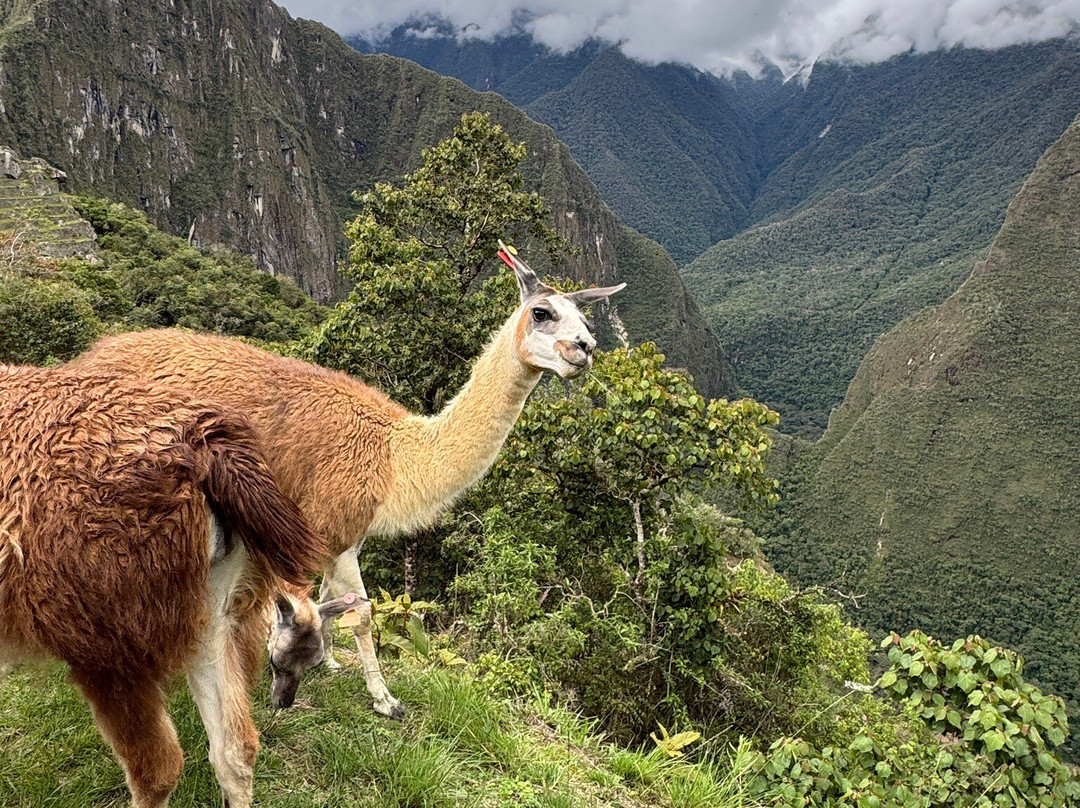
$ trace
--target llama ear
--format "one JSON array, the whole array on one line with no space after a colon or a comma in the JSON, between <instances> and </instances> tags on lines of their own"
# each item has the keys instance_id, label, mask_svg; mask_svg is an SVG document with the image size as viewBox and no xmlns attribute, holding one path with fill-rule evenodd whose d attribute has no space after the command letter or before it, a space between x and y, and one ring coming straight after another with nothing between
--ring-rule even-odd
<instances>
[{"instance_id":1,"label":"llama ear","mask_svg":"<svg viewBox=\"0 0 1080 808\"><path fill-rule=\"evenodd\" d=\"M498 256L514 271L518 284L522 302L530 298L544 287L535 272L517 256L515 251L500 240Z\"/></svg>"},{"instance_id":2,"label":"llama ear","mask_svg":"<svg viewBox=\"0 0 1080 808\"><path fill-rule=\"evenodd\" d=\"M344 596L330 601L325 602L319 605L318 610L321 619L334 618L354 608L361 599L353 593L349 593Z\"/></svg>"},{"instance_id":3,"label":"llama ear","mask_svg":"<svg viewBox=\"0 0 1080 808\"><path fill-rule=\"evenodd\" d=\"M275 598L276 622L279 627L283 628L292 627L295 623L295 606L286 594L278 593Z\"/></svg>"},{"instance_id":4,"label":"llama ear","mask_svg":"<svg viewBox=\"0 0 1080 808\"><path fill-rule=\"evenodd\" d=\"M580 308L594 303L607 298L625 288L626 284L622 283L615 286L584 289L579 291L563 295Z\"/></svg>"}]
</instances>

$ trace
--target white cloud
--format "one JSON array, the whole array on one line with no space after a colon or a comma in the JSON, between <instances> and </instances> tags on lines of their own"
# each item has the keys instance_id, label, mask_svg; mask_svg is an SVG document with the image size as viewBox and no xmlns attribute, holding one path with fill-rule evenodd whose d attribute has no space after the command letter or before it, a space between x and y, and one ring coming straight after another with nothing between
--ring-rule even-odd
<instances>
[{"instance_id":1,"label":"white cloud","mask_svg":"<svg viewBox=\"0 0 1080 808\"><path fill-rule=\"evenodd\" d=\"M678 61L716 72L757 65L761 55L791 71L824 57L866 62L879 61L909 50L926 51L956 45L989 48L1062 36L1080 29L1080 0L756 0L519 0L519 5L491 0L286 0L284 4L293 15L319 20L344 35L356 33L376 35L423 15L438 15L449 21L464 36L490 38L521 25L541 42L559 51L572 49L591 37L621 44L627 56L649 62Z\"/></svg>"}]
</instances>

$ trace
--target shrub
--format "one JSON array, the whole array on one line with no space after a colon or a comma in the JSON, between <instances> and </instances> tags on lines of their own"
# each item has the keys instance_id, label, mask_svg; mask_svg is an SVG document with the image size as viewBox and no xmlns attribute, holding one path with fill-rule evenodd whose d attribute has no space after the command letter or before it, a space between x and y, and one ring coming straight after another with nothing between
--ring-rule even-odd
<instances>
[{"instance_id":1,"label":"shrub","mask_svg":"<svg viewBox=\"0 0 1080 808\"><path fill-rule=\"evenodd\" d=\"M0 362L14 364L43 365L66 361L90 345L100 332L101 326L85 296L75 287L60 280L12 275L0 278Z\"/></svg>"},{"instance_id":2,"label":"shrub","mask_svg":"<svg viewBox=\"0 0 1080 808\"><path fill-rule=\"evenodd\" d=\"M756 791L783 806L896 806L928 808L1060 807L1080 800L1080 781L1052 750L1067 738L1067 721L1061 699L1045 695L1022 678L1023 662L1015 653L995 647L975 635L946 647L917 631L903 638L894 634L885 640L891 664L878 682L881 692L892 698L901 712L870 723L846 745L817 747L799 737L778 739L760 760Z\"/></svg>"}]
</instances>

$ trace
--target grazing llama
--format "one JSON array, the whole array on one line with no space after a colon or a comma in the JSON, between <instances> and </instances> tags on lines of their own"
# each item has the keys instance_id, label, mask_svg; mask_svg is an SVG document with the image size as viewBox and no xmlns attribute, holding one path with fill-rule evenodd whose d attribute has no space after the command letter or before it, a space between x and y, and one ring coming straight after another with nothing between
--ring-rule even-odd
<instances>
[{"instance_id":1,"label":"grazing llama","mask_svg":"<svg viewBox=\"0 0 1080 808\"><path fill-rule=\"evenodd\" d=\"M165 807L182 771L183 755L165 708L163 690L171 676L184 669L210 740L210 757L228 808L247 808L251 802L252 766L259 743L247 695L248 680L262 655L252 651L252 634L266 641L266 622L276 609L269 645L274 673L273 698L280 707L292 702L300 675L323 658L322 618L349 609L342 599L316 608L302 587L327 559L324 541L312 532L298 508L279 491L246 418L230 411L193 403L173 390L149 388L132 379L97 372L0 366L0 665L28 659L54 657L70 665L72 680L92 706L96 724L121 761L136 808ZM276 575L297 586L278 593Z\"/></svg>"},{"instance_id":2,"label":"grazing llama","mask_svg":"<svg viewBox=\"0 0 1080 808\"><path fill-rule=\"evenodd\" d=\"M499 256L515 271L521 303L479 356L467 383L438 416L415 416L380 392L344 374L269 353L232 339L171 330L130 333L102 339L74 363L80 366L114 366L149 381L171 385L244 411L259 432L269 463L283 490L294 499L328 543L335 559L325 571L320 595L324 601L351 591L366 596L356 557L366 537L407 533L432 524L440 512L488 470L544 370L568 379L589 369L596 342L580 307L608 298L626 284L563 294L544 284L528 266L504 247ZM372 643L370 607L364 602L354 634L375 711L400 718L404 708L387 690ZM336 667L331 654L327 635L327 664Z\"/></svg>"}]
</instances>

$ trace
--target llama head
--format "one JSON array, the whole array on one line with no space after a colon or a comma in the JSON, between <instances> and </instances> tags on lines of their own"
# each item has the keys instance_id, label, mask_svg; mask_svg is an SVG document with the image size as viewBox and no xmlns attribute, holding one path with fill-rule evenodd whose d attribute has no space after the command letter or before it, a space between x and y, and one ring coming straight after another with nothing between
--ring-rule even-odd
<instances>
[{"instance_id":1,"label":"llama head","mask_svg":"<svg viewBox=\"0 0 1080 808\"><path fill-rule=\"evenodd\" d=\"M500 258L512 268L518 281L521 303L517 311L516 345L518 357L524 365L539 371L551 371L563 378L575 378L590 367L596 342L591 325L582 313L581 308L607 298L624 288L625 284L609 287L587 289L572 293L562 293L541 282L535 272L500 241Z\"/></svg>"},{"instance_id":2,"label":"llama head","mask_svg":"<svg viewBox=\"0 0 1080 808\"><path fill-rule=\"evenodd\" d=\"M316 604L308 598L298 598L279 592L275 599L275 616L267 644L273 681L271 693L273 706L279 709L292 707L300 681L306 672L323 661L325 651L322 627L324 620L330 620L356 606L357 597L351 594L322 604Z\"/></svg>"}]
</instances>

